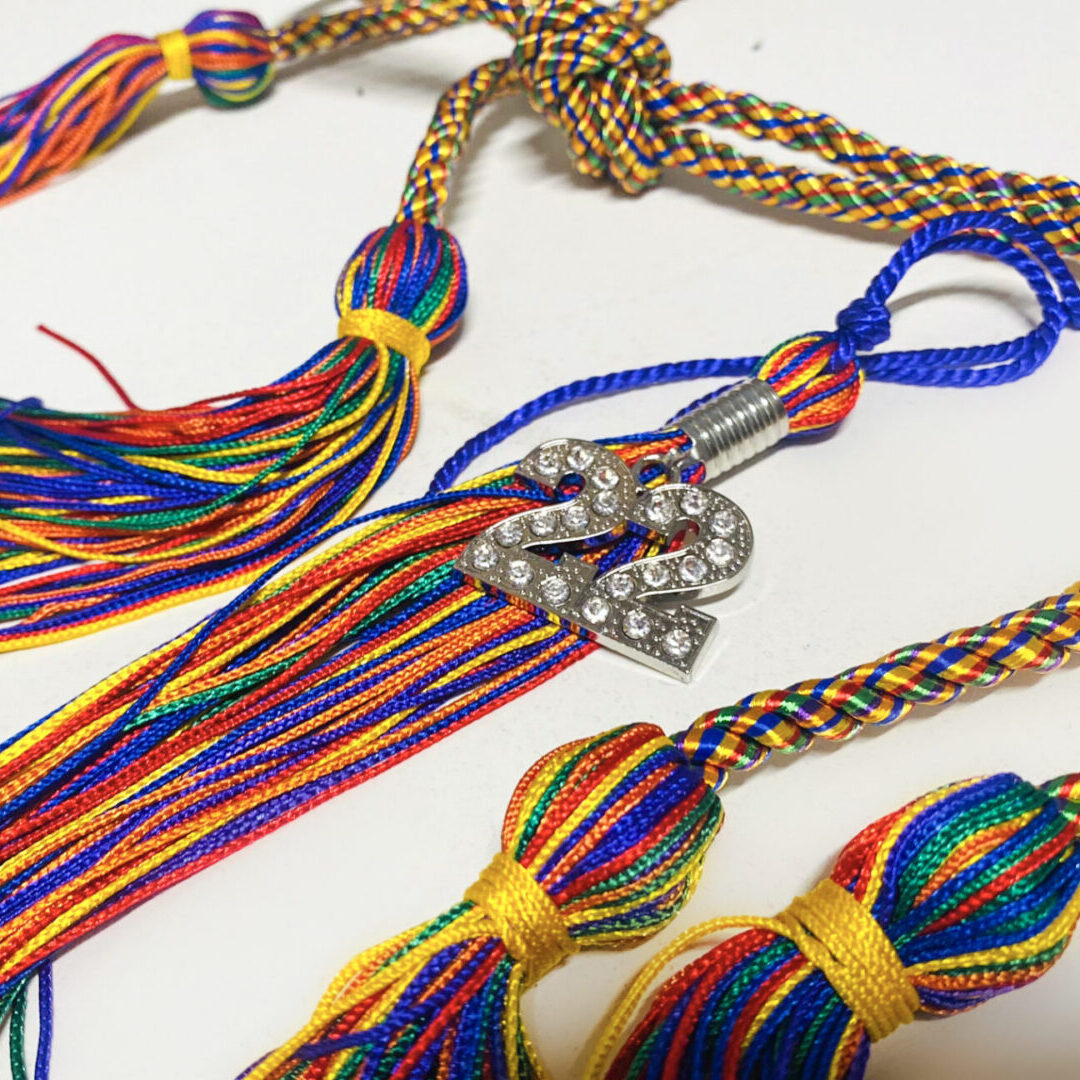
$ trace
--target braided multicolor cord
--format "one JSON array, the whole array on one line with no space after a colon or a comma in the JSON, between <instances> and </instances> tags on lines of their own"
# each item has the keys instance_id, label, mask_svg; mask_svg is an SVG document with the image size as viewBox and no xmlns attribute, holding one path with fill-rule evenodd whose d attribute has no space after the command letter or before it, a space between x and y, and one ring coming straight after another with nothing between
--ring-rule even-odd
<instances>
[{"instance_id":1,"label":"braided multicolor cord","mask_svg":"<svg viewBox=\"0 0 1080 1080\"><path fill-rule=\"evenodd\" d=\"M968 690L993 688L1020 671L1043 673L1059 667L1080 648L1080 581L1061 593L980 626L956 630L934 641L912 644L830 678L802 682L783 690L761 691L734 705L705 713L676 740L687 756L718 784L731 772L756 769L773 753L801 753L817 739L847 740L867 725L887 726L905 717L915 706L947 704Z\"/></svg>"},{"instance_id":2,"label":"braided multicolor cord","mask_svg":"<svg viewBox=\"0 0 1080 1080\"><path fill-rule=\"evenodd\" d=\"M515 36L514 56L478 68L445 95L440 120L426 141L432 171L406 201L403 213L430 221L444 197L447 166L460 153L470 117L488 100L521 89L540 112L566 131L580 172L611 178L630 191L653 184L664 167L680 167L720 187L771 205L879 228L912 228L959 211L993 210L1012 214L1041 231L1064 255L1080 255L1080 184L1059 174L1040 178L886 144L830 115L703 83L681 84L671 81L668 49L640 25L674 0L622 0L610 8L593 0L548 0L532 7L521 0L384 0L329 15L305 16L274 31L263 31L253 16L239 16L243 33L222 13L206 13L198 26L223 27L220 41L211 37L207 70L226 85L239 84L236 100L249 100L265 89L266 77L248 74L266 67L267 53L280 63L368 40L413 36L473 18L484 18ZM154 94L168 67L158 40L120 37L103 40L47 80L0 102L0 201L24 193L116 141ZM701 125L730 129L745 137L810 152L851 175L778 165L706 135ZM229 54L240 39L258 58L244 54L239 68ZM112 54L118 47L122 76L113 86ZM193 59L198 61L199 39L191 40Z\"/></svg>"},{"instance_id":3,"label":"braided multicolor cord","mask_svg":"<svg viewBox=\"0 0 1080 1080\"><path fill-rule=\"evenodd\" d=\"M533 8L521 3L495 4L515 10L516 21L499 20L516 37L513 57L479 66L445 93L415 174L403 202L401 216L435 220L446 197L449 172L461 153L475 115L487 102L522 90L536 109L567 134L576 168L587 176L611 178L627 191L637 191L656 182L664 168L679 167L720 187L770 205L878 228L914 228L961 211L997 211L1010 214L1039 230L1063 255L1080 255L1080 185L1064 176L1038 178L888 145L826 113L807 112L786 103L771 104L751 94L725 91L708 83L680 84L670 80L667 47L626 15L591 0L550 0ZM747 137L813 153L852 172L852 176L777 165L708 136L703 125L730 128Z\"/></svg>"},{"instance_id":4,"label":"braided multicolor cord","mask_svg":"<svg viewBox=\"0 0 1080 1080\"><path fill-rule=\"evenodd\" d=\"M1077 844L1079 772L1039 787L1010 774L960 782L939 789L865 828L842 852L829 879L776 918L720 918L688 932L652 961L633 985L596 1050L587 1080L634 1080L660 1076L680 1080L709 1076L733 1080L860 1080L866 1072L872 1044L920 1012L946 1017L1033 982L1049 970L1065 950L1080 917L1080 849ZM700 939L734 928L750 928L720 944L667 980L608 1070L603 1068L621 1030L648 986L667 963Z\"/></svg>"}]
</instances>

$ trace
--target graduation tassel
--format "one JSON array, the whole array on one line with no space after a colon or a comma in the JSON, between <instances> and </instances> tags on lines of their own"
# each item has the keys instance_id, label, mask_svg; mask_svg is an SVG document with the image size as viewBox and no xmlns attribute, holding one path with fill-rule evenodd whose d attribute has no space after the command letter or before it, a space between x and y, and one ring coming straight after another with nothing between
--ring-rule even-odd
<instances>
[{"instance_id":1,"label":"graduation tassel","mask_svg":"<svg viewBox=\"0 0 1080 1080\"><path fill-rule=\"evenodd\" d=\"M705 714L685 733L670 739L650 725L636 725L562 747L533 766L514 793L503 828L503 852L456 908L353 959L333 981L307 1026L243 1075L244 1080L342 1080L346 1078L522 1080L546 1075L521 1021L519 993L541 974L582 947L624 948L652 934L674 915L696 882L706 849L723 822L717 792L730 769L743 767L746 755L716 733L730 730L738 743L760 746L759 763L773 750L804 751L816 737L845 740L867 724L890 724L916 705L946 705L970 687L992 688L1019 670L1050 672L1080 648L1080 582L1071 591L981 626L901 649L838 676L753 695L734 707ZM920 910L939 948L985 923L1000 944L1020 929L1025 940L999 964L1000 989L1036 977L1057 956L1079 914L1080 856L1075 850L1076 822L1056 809L1051 798L1012 776L947 789L865 832L840 862L836 883L896 881L890 894L934 899ZM744 1072L720 1072L718 1058L677 1060L677 1050L693 1045L683 1030L658 1032L643 1025L618 1062L632 1059L634 1068L611 1076L787 1076L759 1069L767 1057L747 1059ZM820 1005L822 988L800 982L806 973L790 965L791 948L771 960L775 979L753 983L757 969L749 965L732 984L757 1008L785 978L812 1008ZM713 1038L716 1016L692 976L679 978L678 1022L700 1019L701 1039L721 1053L730 1028ZM597 1080L642 990L631 992L595 1053L588 1080ZM815 1047L833 1031L843 1032L845 1017L830 1009L828 1031L801 1015L790 1021L798 1038ZM846 724L825 724L806 705L810 685L825 699L847 701ZM949 994L926 998L926 1005L979 1001L980 979L949 981ZM901 851L921 877L910 884L900 866L874 867L865 858L872 847L875 860ZM641 975L642 988L670 958L667 952ZM805 909L794 907L787 925L804 927ZM675 1006L658 1003L648 1017L665 1019ZM657 910L658 882L676 886ZM610 931L623 918L636 927L632 936ZM945 919L972 918L950 937ZM757 1022L764 1032L782 1015L777 1009ZM861 919L842 911L838 917L866 933ZM844 953L860 962L859 940ZM948 972L954 953L933 970ZM909 986L901 1004L915 1006ZM909 955L927 956L919 941ZM714 750L706 762L702 750L711 741ZM896 926L912 929L898 912Z\"/></svg>"},{"instance_id":2,"label":"graduation tassel","mask_svg":"<svg viewBox=\"0 0 1080 1080\"><path fill-rule=\"evenodd\" d=\"M265 568L350 519L407 455L417 432L419 378L435 345L454 334L468 298L465 262L456 240L438 225L403 220L367 236L347 263L337 286L337 337L291 373L266 386L170 409L98 413L66 413L27 403L8 406L0 419L0 557L0 651L53 643L125 622L181 602L248 583Z\"/></svg>"},{"instance_id":3,"label":"graduation tassel","mask_svg":"<svg viewBox=\"0 0 1080 1080\"><path fill-rule=\"evenodd\" d=\"M1036 981L1054 965L1070 940L1080 916L1080 772L1038 787L1010 773L960 782L936 790L864 829L841 853L830 876L775 917L719 918L685 934L643 969L609 1024L586 1074L588 1080L617 1080L661 1076L668 1080L713 1077L771 1080L857 1080L866 1074L872 1045L919 1015L949 1016ZM607 1069L606 1058L652 982L664 967L692 945L729 929L744 929L671 977L654 995L649 1009Z\"/></svg>"},{"instance_id":4,"label":"graduation tassel","mask_svg":"<svg viewBox=\"0 0 1080 1080\"><path fill-rule=\"evenodd\" d=\"M801 337L758 360L706 361L588 381L544 398L484 434L451 462L449 475L490 442L543 411L579 396L667 380L761 370L767 377L736 384L661 430L604 441L554 440L527 454L519 470L507 468L362 518L331 545L266 574L221 611L98 684L0 747L0 995L69 946L141 902L525 692L606 642L673 674L688 675L707 642L711 617L690 607L664 608L650 598L730 589L746 567L751 539L748 522L736 506L703 485L706 460L727 468L786 432L820 431L854 405L861 375L878 364L892 378L978 385L1020 376L1046 358L1077 301L1076 285L1060 260L1038 236L1010 219L978 216L939 223L908 240L868 293L836 332ZM915 257L936 251L977 250L997 254L1030 281L1044 308L1044 321L1017 340L986 347L858 356L856 342L882 336L880 303ZM1009 641L1047 641L1017 654L1016 666L1047 664L1056 623L1042 612L1003 630L986 667L998 673ZM737 760L754 757L745 744L778 745L799 717L787 714L768 738L758 724L743 734ZM706 777L728 744L703 728L691 756ZM472 583L504 572L505 589L488 591ZM825 719L814 730L846 734L852 725ZM1060 601L1070 627L1076 596Z\"/></svg>"},{"instance_id":5,"label":"graduation tassel","mask_svg":"<svg viewBox=\"0 0 1080 1080\"><path fill-rule=\"evenodd\" d=\"M257 16L242 11L210 10L193 17L183 28L149 38L125 33L106 36L37 84L0 99L0 204L25 195L110 148L124 137L167 80L193 81L211 106L234 107L252 103L269 91L277 67L310 54L386 37L404 37L426 32L483 14L472 1L386 0L365 3L333 15L305 16L268 31Z\"/></svg>"},{"instance_id":6,"label":"graduation tassel","mask_svg":"<svg viewBox=\"0 0 1080 1080\"><path fill-rule=\"evenodd\" d=\"M631 948L668 923L686 902L700 874L703 856L722 821L720 802L657 727L639 725L563 746L535 764L518 785L503 823L502 850L458 904L437 918L355 958L331 985L310 1023L295 1038L246 1073L248 1080L350 1076L536 1076L540 1068L530 1039L521 1025L521 992L581 948ZM625 827L610 827L614 817Z\"/></svg>"}]
</instances>

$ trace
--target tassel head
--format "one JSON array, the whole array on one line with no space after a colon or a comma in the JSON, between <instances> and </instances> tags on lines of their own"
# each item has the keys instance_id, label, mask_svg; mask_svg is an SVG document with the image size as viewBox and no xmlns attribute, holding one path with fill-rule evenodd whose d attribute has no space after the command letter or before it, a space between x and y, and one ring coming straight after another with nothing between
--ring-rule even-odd
<instances>
[{"instance_id":1,"label":"tassel head","mask_svg":"<svg viewBox=\"0 0 1080 1080\"><path fill-rule=\"evenodd\" d=\"M466 265L460 246L450 232L432 223L404 220L374 231L366 237L349 259L339 278L336 291L336 309L347 330L350 314L374 309L391 313L419 328L433 345L445 340L457 329L464 311L468 293Z\"/></svg>"},{"instance_id":2,"label":"tassel head","mask_svg":"<svg viewBox=\"0 0 1080 1080\"><path fill-rule=\"evenodd\" d=\"M225 107L254 101L268 89L273 77L273 50L270 36L256 17L243 12L209 11L195 17L185 28L152 38L117 33L101 39L39 83L0 100L0 203L22 196L95 155L104 152L123 137L157 93L166 78L193 79L209 102Z\"/></svg>"},{"instance_id":3,"label":"tassel head","mask_svg":"<svg viewBox=\"0 0 1080 1080\"><path fill-rule=\"evenodd\" d=\"M865 1075L871 1043L920 1012L949 1016L1034 981L1049 969L1067 945L1080 915L1080 854L1077 850L1076 777L1039 788L1011 774L951 784L870 825L845 848L829 878L775 919L719 920L702 931L749 925L754 928L729 939L671 978L658 992L648 1012L607 1073L609 1080L663 1075L667 1078L768 1076L774 1080L844 1080Z\"/></svg>"},{"instance_id":4,"label":"tassel head","mask_svg":"<svg viewBox=\"0 0 1080 1080\"><path fill-rule=\"evenodd\" d=\"M520 1019L520 994L525 987L580 948L627 948L647 938L678 913L696 885L705 853L723 818L718 798L658 727L637 725L563 746L534 764L516 788L505 818L500 855L467 892L465 901L436 919L356 958L337 978L305 1031L252 1069L251 1080L377 1076L390 1080L479 1075L501 1078L537 1076L540 1068Z\"/></svg>"},{"instance_id":5,"label":"tassel head","mask_svg":"<svg viewBox=\"0 0 1080 1080\"><path fill-rule=\"evenodd\" d=\"M269 34L256 16L242 11L208 11L198 15L186 25L182 33L187 38L190 55L191 76L208 102L217 106L230 107L248 104L257 100L271 87L274 71L274 57Z\"/></svg>"}]
</instances>

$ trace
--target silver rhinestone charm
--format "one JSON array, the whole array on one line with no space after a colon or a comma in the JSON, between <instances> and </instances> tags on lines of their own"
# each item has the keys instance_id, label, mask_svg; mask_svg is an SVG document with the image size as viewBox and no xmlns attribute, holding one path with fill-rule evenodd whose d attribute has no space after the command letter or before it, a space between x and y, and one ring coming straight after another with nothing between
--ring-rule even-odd
<instances>
[{"instance_id":1,"label":"silver rhinestone charm","mask_svg":"<svg viewBox=\"0 0 1080 1080\"><path fill-rule=\"evenodd\" d=\"M617 511L619 507L619 500L617 494L613 491L601 491L595 495L592 501L593 508L599 514L605 516L609 516Z\"/></svg>"},{"instance_id":2,"label":"silver rhinestone charm","mask_svg":"<svg viewBox=\"0 0 1080 1080\"><path fill-rule=\"evenodd\" d=\"M562 517L565 527L575 533L579 533L588 528L591 520L589 509L580 503L574 503L562 510Z\"/></svg>"},{"instance_id":3,"label":"silver rhinestone charm","mask_svg":"<svg viewBox=\"0 0 1080 1080\"><path fill-rule=\"evenodd\" d=\"M647 562L642 570L642 578L646 585L652 588L660 588L668 584L670 580L670 571L667 565L661 563Z\"/></svg>"},{"instance_id":4,"label":"silver rhinestone charm","mask_svg":"<svg viewBox=\"0 0 1080 1080\"><path fill-rule=\"evenodd\" d=\"M691 636L684 628L676 627L669 631L663 636L662 645L665 653L675 658L684 658L690 651L694 642Z\"/></svg>"},{"instance_id":5,"label":"silver rhinestone charm","mask_svg":"<svg viewBox=\"0 0 1080 1080\"><path fill-rule=\"evenodd\" d=\"M533 514L529 521L529 531L538 538L550 537L555 531L557 523L554 513L550 511L541 511Z\"/></svg>"},{"instance_id":6,"label":"silver rhinestone charm","mask_svg":"<svg viewBox=\"0 0 1080 1080\"><path fill-rule=\"evenodd\" d=\"M538 472L547 477L554 477L559 473L562 467L559 454L553 450L545 449L539 452L535 458L535 466Z\"/></svg>"},{"instance_id":7,"label":"silver rhinestone charm","mask_svg":"<svg viewBox=\"0 0 1080 1080\"><path fill-rule=\"evenodd\" d=\"M715 538L707 544L706 551L709 558L714 564L721 568L729 566L735 558L735 550L729 541L722 538Z\"/></svg>"},{"instance_id":8,"label":"silver rhinestone charm","mask_svg":"<svg viewBox=\"0 0 1080 1080\"><path fill-rule=\"evenodd\" d=\"M711 521L712 528L719 536L729 539L735 535L738 527L738 519L735 513L730 509L725 507L715 513Z\"/></svg>"},{"instance_id":9,"label":"silver rhinestone charm","mask_svg":"<svg viewBox=\"0 0 1080 1080\"><path fill-rule=\"evenodd\" d=\"M579 472L587 468L592 463L595 458L595 453L587 447L580 445L576 445L570 450L567 456L567 464L569 468Z\"/></svg>"},{"instance_id":10,"label":"silver rhinestone charm","mask_svg":"<svg viewBox=\"0 0 1080 1080\"><path fill-rule=\"evenodd\" d=\"M646 514L650 522L659 526L664 526L671 522L675 516L676 510L675 502L671 495L664 492L657 492L650 499L647 505Z\"/></svg>"}]
</instances>

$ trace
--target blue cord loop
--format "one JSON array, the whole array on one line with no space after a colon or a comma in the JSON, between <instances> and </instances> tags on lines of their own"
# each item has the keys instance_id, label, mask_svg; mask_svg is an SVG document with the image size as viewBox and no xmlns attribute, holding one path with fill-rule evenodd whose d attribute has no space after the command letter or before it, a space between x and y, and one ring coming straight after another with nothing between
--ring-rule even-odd
<instances>
[{"instance_id":1,"label":"blue cord loop","mask_svg":"<svg viewBox=\"0 0 1080 1080\"><path fill-rule=\"evenodd\" d=\"M1053 349L1064 327L1080 328L1080 288L1063 259L1037 231L1007 215L987 212L964 212L933 221L909 236L871 283L865 294L848 305L837 317L836 330L820 335L835 339L837 348L828 370L833 373L854 360L867 379L914 385L966 388L995 385L1020 379L1038 368ZM1042 321L1026 334L991 345L869 352L889 338L891 317L886 304L907 272L921 259L936 253L967 253L987 256L1014 268L1030 286L1041 308ZM440 493L456 481L475 459L533 421L576 403L647 387L702 378L740 378L757 373L765 357L715 358L647 366L569 383L532 400L469 440L444 463L431 482L429 494ZM722 386L688 405L675 419L724 391Z\"/></svg>"}]
</instances>

